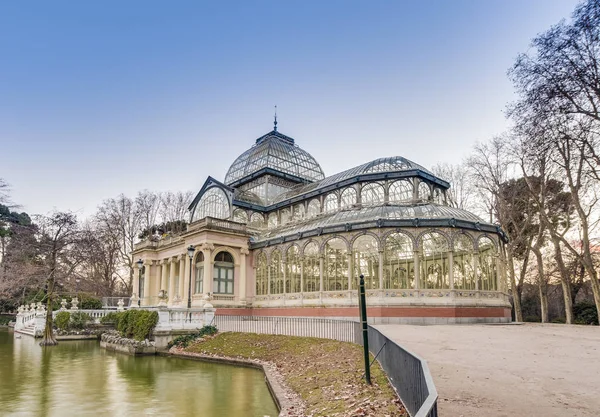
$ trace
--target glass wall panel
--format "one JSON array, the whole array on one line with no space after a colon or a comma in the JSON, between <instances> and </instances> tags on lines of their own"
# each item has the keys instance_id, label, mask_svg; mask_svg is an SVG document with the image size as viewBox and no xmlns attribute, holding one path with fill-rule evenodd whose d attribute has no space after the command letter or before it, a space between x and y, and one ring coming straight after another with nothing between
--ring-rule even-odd
<instances>
[{"instance_id":1,"label":"glass wall panel","mask_svg":"<svg viewBox=\"0 0 600 417\"><path fill-rule=\"evenodd\" d=\"M323 212L330 212L334 211L338 209L338 199L337 194L333 193L329 193L325 198L324 201L324 205Z\"/></svg>"},{"instance_id":2,"label":"glass wall panel","mask_svg":"<svg viewBox=\"0 0 600 417\"><path fill-rule=\"evenodd\" d=\"M293 211L293 219L294 221L298 221L304 218L305 214L305 209L303 204L298 204L294 206Z\"/></svg>"},{"instance_id":3,"label":"glass wall panel","mask_svg":"<svg viewBox=\"0 0 600 417\"><path fill-rule=\"evenodd\" d=\"M202 219L208 216L216 218L225 219L229 218L231 214L230 210L229 201L224 191L219 188L214 187L209 189L203 194L194 211L193 221Z\"/></svg>"},{"instance_id":4,"label":"glass wall panel","mask_svg":"<svg viewBox=\"0 0 600 417\"><path fill-rule=\"evenodd\" d=\"M365 289L375 289L379 288L379 257L377 241L373 236L368 235L364 235L359 237L354 241L352 249L353 257L353 262L354 278L352 282L353 290L358 288L360 274L364 275Z\"/></svg>"},{"instance_id":5,"label":"glass wall panel","mask_svg":"<svg viewBox=\"0 0 600 417\"><path fill-rule=\"evenodd\" d=\"M277 213L275 212L273 212L268 215L268 227L269 229L276 228L278 224Z\"/></svg>"},{"instance_id":6,"label":"glass wall panel","mask_svg":"<svg viewBox=\"0 0 600 417\"><path fill-rule=\"evenodd\" d=\"M304 271L303 277L304 281L304 292L314 292L320 290L320 271L319 248L318 244L314 242L309 242L304 249L303 263Z\"/></svg>"},{"instance_id":7,"label":"glass wall panel","mask_svg":"<svg viewBox=\"0 0 600 417\"><path fill-rule=\"evenodd\" d=\"M419 199L429 201L431 196L431 192L430 188L428 184L424 182L420 182L418 188Z\"/></svg>"},{"instance_id":8,"label":"glass wall panel","mask_svg":"<svg viewBox=\"0 0 600 417\"><path fill-rule=\"evenodd\" d=\"M394 182L389 185L389 202L392 203L411 201L413 197L413 187L411 182L407 180L399 180Z\"/></svg>"},{"instance_id":9,"label":"glass wall panel","mask_svg":"<svg viewBox=\"0 0 600 417\"><path fill-rule=\"evenodd\" d=\"M489 291L497 290L496 252L495 246L492 240L487 237L482 237L479 241L478 278L480 290Z\"/></svg>"},{"instance_id":10,"label":"glass wall panel","mask_svg":"<svg viewBox=\"0 0 600 417\"><path fill-rule=\"evenodd\" d=\"M348 260L346 243L341 238L335 238L328 240L325 246L324 283L324 291L331 291L348 290Z\"/></svg>"},{"instance_id":11,"label":"glass wall panel","mask_svg":"<svg viewBox=\"0 0 600 417\"><path fill-rule=\"evenodd\" d=\"M385 191L383 186L378 183L368 183L362 187L361 192L361 205L374 205L383 204L384 200Z\"/></svg>"},{"instance_id":12,"label":"glass wall panel","mask_svg":"<svg viewBox=\"0 0 600 417\"><path fill-rule=\"evenodd\" d=\"M256 295L264 295L268 294L268 282L267 261L266 256L264 252L260 252L257 257L256 276Z\"/></svg>"},{"instance_id":13,"label":"glass wall panel","mask_svg":"<svg viewBox=\"0 0 600 417\"><path fill-rule=\"evenodd\" d=\"M473 243L470 237L464 234L461 234L456 237L454 242L453 263L454 288L458 290L475 290L475 275L473 265L474 248Z\"/></svg>"},{"instance_id":14,"label":"glass wall panel","mask_svg":"<svg viewBox=\"0 0 600 417\"><path fill-rule=\"evenodd\" d=\"M285 208L280 211L280 220L281 218L280 224L283 225L287 224L290 220L291 216L291 212L289 208Z\"/></svg>"},{"instance_id":15,"label":"glass wall panel","mask_svg":"<svg viewBox=\"0 0 600 417\"><path fill-rule=\"evenodd\" d=\"M241 223L248 223L248 216L245 210L239 208L234 210L233 215L233 221Z\"/></svg>"},{"instance_id":16,"label":"glass wall panel","mask_svg":"<svg viewBox=\"0 0 600 417\"><path fill-rule=\"evenodd\" d=\"M195 277L194 294L199 294L203 293L203 289L204 267L204 256L201 251L196 257L196 261L195 266L196 268L195 273Z\"/></svg>"},{"instance_id":17,"label":"glass wall panel","mask_svg":"<svg viewBox=\"0 0 600 417\"><path fill-rule=\"evenodd\" d=\"M271 294L281 294L284 292L283 269L282 256L280 251L276 249L271 254L269 268L270 272L270 276Z\"/></svg>"},{"instance_id":18,"label":"glass wall panel","mask_svg":"<svg viewBox=\"0 0 600 417\"><path fill-rule=\"evenodd\" d=\"M286 293L294 293L301 292L301 271L300 252L298 246L294 245L287 250L286 257Z\"/></svg>"},{"instance_id":19,"label":"glass wall panel","mask_svg":"<svg viewBox=\"0 0 600 417\"><path fill-rule=\"evenodd\" d=\"M320 202L318 199L314 199L309 202L307 211L306 216L309 218L314 217L319 214L320 214L321 211L320 206Z\"/></svg>"},{"instance_id":20,"label":"glass wall panel","mask_svg":"<svg viewBox=\"0 0 600 417\"><path fill-rule=\"evenodd\" d=\"M411 239L406 235L402 233L393 233L386 238L384 252L384 289L409 289L414 288L414 264L413 245Z\"/></svg>"},{"instance_id":21,"label":"glass wall panel","mask_svg":"<svg viewBox=\"0 0 600 417\"><path fill-rule=\"evenodd\" d=\"M434 202L441 205L444 204L445 204L444 198L444 194L442 190L438 188L435 188L434 191Z\"/></svg>"},{"instance_id":22,"label":"glass wall panel","mask_svg":"<svg viewBox=\"0 0 600 417\"><path fill-rule=\"evenodd\" d=\"M351 187L344 189L342 193L341 192L340 204L340 208L347 208L357 203L357 194L356 190L352 187Z\"/></svg>"},{"instance_id":23,"label":"glass wall panel","mask_svg":"<svg viewBox=\"0 0 600 417\"><path fill-rule=\"evenodd\" d=\"M421 240L420 252L420 289L449 289L448 270L449 266L448 257L448 252L449 246L447 240L442 234L436 232L432 232L423 236Z\"/></svg>"},{"instance_id":24,"label":"glass wall panel","mask_svg":"<svg viewBox=\"0 0 600 417\"><path fill-rule=\"evenodd\" d=\"M249 226L257 228L264 228L265 224L264 217L261 213L256 212L251 214Z\"/></svg>"}]
</instances>

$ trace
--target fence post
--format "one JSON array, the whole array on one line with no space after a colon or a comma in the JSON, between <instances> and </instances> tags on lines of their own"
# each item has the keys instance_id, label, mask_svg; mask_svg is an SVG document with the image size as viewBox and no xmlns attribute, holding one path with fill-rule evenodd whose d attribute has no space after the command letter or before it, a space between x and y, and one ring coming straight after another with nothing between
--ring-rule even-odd
<instances>
[{"instance_id":1,"label":"fence post","mask_svg":"<svg viewBox=\"0 0 600 417\"><path fill-rule=\"evenodd\" d=\"M365 294L364 279L364 275L361 274L360 277L359 296L360 294L360 312L362 328L363 340L364 359L365 365L365 378L367 383L371 385L369 353L368 338L368 331L367 316Z\"/></svg>"}]
</instances>

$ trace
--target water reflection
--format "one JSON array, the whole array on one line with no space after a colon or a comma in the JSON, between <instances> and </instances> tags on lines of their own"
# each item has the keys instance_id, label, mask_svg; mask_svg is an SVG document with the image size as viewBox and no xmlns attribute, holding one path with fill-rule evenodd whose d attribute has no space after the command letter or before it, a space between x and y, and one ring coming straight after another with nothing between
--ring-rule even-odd
<instances>
[{"instance_id":1,"label":"water reflection","mask_svg":"<svg viewBox=\"0 0 600 417\"><path fill-rule=\"evenodd\" d=\"M4 416L63 416L76 415L139 416L252 416L277 415L277 411L266 386L263 373L255 369L161 357L141 357L135 358L102 350L96 341L77 341L63 342L54 347L41 348L31 337L24 336L20 339L14 339L13 334L0 329L0 413Z\"/></svg>"}]
</instances>

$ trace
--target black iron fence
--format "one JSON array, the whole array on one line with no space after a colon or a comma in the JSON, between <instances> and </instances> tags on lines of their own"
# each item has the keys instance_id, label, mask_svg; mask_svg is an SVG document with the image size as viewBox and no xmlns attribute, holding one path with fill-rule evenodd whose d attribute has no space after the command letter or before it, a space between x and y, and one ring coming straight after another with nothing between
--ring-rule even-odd
<instances>
[{"instance_id":1,"label":"black iron fence","mask_svg":"<svg viewBox=\"0 0 600 417\"><path fill-rule=\"evenodd\" d=\"M410 415L414 417L437 417L437 391L425 360L407 350L388 338L373 327L368 326L369 349L386 373ZM229 331L296 336L324 338L353 343L362 345L362 330L359 322L355 321L317 318L215 315L213 323L220 331Z\"/></svg>"}]
</instances>

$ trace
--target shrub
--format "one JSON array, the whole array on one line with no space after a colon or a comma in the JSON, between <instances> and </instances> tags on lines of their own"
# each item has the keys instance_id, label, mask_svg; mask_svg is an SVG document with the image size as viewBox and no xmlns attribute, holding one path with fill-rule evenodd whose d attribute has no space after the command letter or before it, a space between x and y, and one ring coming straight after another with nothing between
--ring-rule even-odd
<instances>
[{"instance_id":1,"label":"shrub","mask_svg":"<svg viewBox=\"0 0 600 417\"><path fill-rule=\"evenodd\" d=\"M101 318L100 321L101 324L114 324L117 328L120 318L123 316L124 312L111 312Z\"/></svg>"},{"instance_id":2,"label":"shrub","mask_svg":"<svg viewBox=\"0 0 600 417\"><path fill-rule=\"evenodd\" d=\"M218 329L214 326L208 325L209 326L204 326L196 332L185 335L179 336L175 338L167 345L169 349L174 346L184 347L182 348L188 347L190 343L199 338L209 335L213 335L217 333Z\"/></svg>"},{"instance_id":3,"label":"shrub","mask_svg":"<svg viewBox=\"0 0 600 417\"><path fill-rule=\"evenodd\" d=\"M55 320L54 318L54 323L57 328L61 330L66 330L69 328L70 320L71 316L69 312L65 311L61 311L56 314Z\"/></svg>"},{"instance_id":4,"label":"shrub","mask_svg":"<svg viewBox=\"0 0 600 417\"><path fill-rule=\"evenodd\" d=\"M83 294L80 296L79 303L79 308L85 310L103 309L102 301L98 298L91 296Z\"/></svg>"},{"instance_id":5,"label":"shrub","mask_svg":"<svg viewBox=\"0 0 600 417\"><path fill-rule=\"evenodd\" d=\"M87 323L91 321L91 317L87 313L81 312L73 312L71 314L70 327L74 329L80 330L86 327Z\"/></svg>"},{"instance_id":6,"label":"shrub","mask_svg":"<svg viewBox=\"0 0 600 417\"><path fill-rule=\"evenodd\" d=\"M598 319L597 310L595 304L587 301L585 301L578 303L574 304L573 308L574 320L575 324L598 325Z\"/></svg>"},{"instance_id":7,"label":"shrub","mask_svg":"<svg viewBox=\"0 0 600 417\"><path fill-rule=\"evenodd\" d=\"M135 309L131 309L119 314L121 315L118 318L117 329L122 336L128 338L132 338L136 340L142 341L149 338L158 322L158 314L156 311L152 311Z\"/></svg>"}]
</instances>

